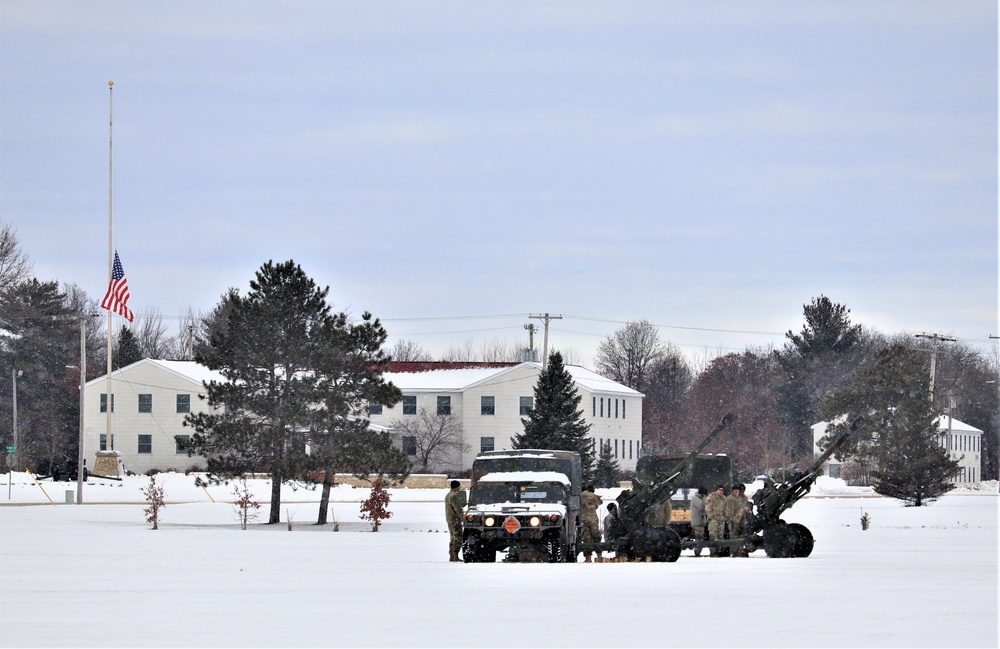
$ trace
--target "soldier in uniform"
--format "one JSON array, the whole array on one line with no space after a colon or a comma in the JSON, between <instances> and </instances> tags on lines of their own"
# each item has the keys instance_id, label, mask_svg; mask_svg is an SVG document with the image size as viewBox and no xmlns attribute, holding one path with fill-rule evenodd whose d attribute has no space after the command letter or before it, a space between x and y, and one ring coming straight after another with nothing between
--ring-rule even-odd
<instances>
[{"instance_id":1,"label":"soldier in uniform","mask_svg":"<svg viewBox=\"0 0 1000 649\"><path fill-rule=\"evenodd\" d=\"M581 496L581 531L580 542L585 543L600 542L601 537L597 509L603 502L601 498L595 493L595 489L593 485L587 485ZM592 552L585 552L585 562L592 562ZM600 558L600 552L597 557Z\"/></svg>"},{"instance_id":2,"label":"soldier in uniform","mask_svg":"<svg viewBox=\"0 0 1000 649\"><path fill-rule=\"evenodd\" d=\"M691 499L690 514L691 518L690 522L692 527L694 541L699 542L705 540L706 530L706 523L705 498L708 494L707 490L704 486L700 486L695 494ZM702 549L699 545L694 548L694 556L700 556Z\"/></svg>"},{"instance_id":3,"label":"soldier in uniform","mask_svg":"<svg viewBox=\"0 0 1000 649\"><path fill-rule=\"evenodd\" d=\"M738 538L743 535L743 531L745 507L748 501L745 492L745 485L740 483L732 485L732 493L726 499L726 517L729 528L729 538ZM736 557L740 556L744 557L748 556L744 548L735 546L732 550L731 556Z\"/></svg>"},{"instance_id":4,"label":"soldier in uniform","mask_svg":"<svg viewBox=\"0 0 1000 649\"><path fill-rule=\"evenodd\" d=\"M607 542L613 541L622 536L621 522L616 503L610 502L607 508L607 514L604 519L604 541Z\"/></svg>"},{"instance_id":5,"label":"soldier in uniform","mask_svg":"<svg viewBox=\"0 0 1000 649\"><path fill-rule=\"evenodd\" d=\"M463 511L461 501L460 482L454 479L450 484L451 489L445 497L446 519L450 534L449 553L449 562L455 562L460 561L458 554L462 544L462 525Z\"/></svg>"},{"instance_id":6,"label":"soldier in uniform","mask_svg":"<svg viewBox=\"0 0 1000 649\"><path fill-rule=\"evenodd\" d=\"M713 541L725 539L726 517L726 489L724 485L719 484L714 492L706 498L705 508L708 524L709 539ZM718 548L710 547L710 556L715 557L719 556Z\"/></svg>"}]
</instances>

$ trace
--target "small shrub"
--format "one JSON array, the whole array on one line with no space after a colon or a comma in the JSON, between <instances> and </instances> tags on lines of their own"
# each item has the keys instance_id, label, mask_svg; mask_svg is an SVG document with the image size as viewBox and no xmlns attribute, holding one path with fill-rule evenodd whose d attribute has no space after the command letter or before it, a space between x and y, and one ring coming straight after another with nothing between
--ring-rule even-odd
<instances>
[{"instance_id":1,"label":"small shrub","mask_svg":"<svg viewBox=\"0 0 1000 649\"><path fill-rule=\"evenodd\" d=\"M156 474L150 476L150 482L148 486L141 490L149 506L144 511L147 523L152 523L152 530L158 530L158 518L159 510L165 507L164 494L164 490L163 486L156 483Z\"/></svg>"},{"instance_id":2,"label":"small shrub","mask_svg":"<svg viewBox=\"0 0 1000 649\"><path fill-rule=\"evenodd\" d=\"M378 532L382 520L392 517L392 513L387 508L390 501L390 496L385 487L385 483L382 477L378 476L373 482L369 498L363 501L360 508L361 512L360 517L363 520L369 520L373 522L373 531Z\"/></svg>"},{"instance_id":3,"label":"small shrub","mask_svg":"<svg viewBox=\"0 0 1000 649\"><path fill-rule=\"evenodd\" d=\"M239 482L235 483L233 487L233 494L235 499L233 503L240 521L242 530L246 530L248 521L256 520L257 515L257 511L260 507L260 503L255 500L245 478L241 478Z\"/></svg>"}]
</instances>

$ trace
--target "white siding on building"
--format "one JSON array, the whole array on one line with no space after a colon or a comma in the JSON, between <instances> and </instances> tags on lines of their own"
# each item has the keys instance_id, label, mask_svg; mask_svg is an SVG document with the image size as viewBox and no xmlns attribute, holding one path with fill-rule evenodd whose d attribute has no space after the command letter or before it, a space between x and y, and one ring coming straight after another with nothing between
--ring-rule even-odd
<instances>
[{"instance_id":1,"label":"white siding on building","mask_svg":"<svg viewBox=\"0 0 1000 649\"><path fill-rule=\"evenodd\" d=\"M514 366L453 369L436 369L419 372L390 372L384 376L398 386L405 396L416 396L418 413L424 407L431 414L436 413L436 396L451 396L452 412L461 421L466 451L454 457L450 465L436 469L457 471L471 468L472 461L480 451L484 439L492 439L494 451L511 449L513 437L523 432L520 402L522 397L532 398L541 370L540 363L526 362ZM591 424L590 434L596 450L599 440L611 440L613 452L617 448L620 467L624 470L634 470L641 446L642 394L583 368L566 366L575 380L585 421ZM373 423L390 427L395 420L405 418L402 403L370 416ZM482 414L482 397L493 397L494 414ZM594 408L595 403L604 405L604 410Z\"/></svg>"},{"instance_id":2,"label":"white siding on building","mask_svg":"<svg viewBox=\"0 0 1000 649\"><path fill-rule=\"evenodd\" d=\"M981 444L983 431L965 423L947 416L942 416L937 419L940 435L939 439L941 446L947 449L951 458L959 463L960 468L958 474L950 481L954 484L962 484L982 481L981 473L982 455ZM814 441L814 451L820 454L819 441L825 436L828 422L820 422L812 426ZM824 475L830 475L831 467L836 467L839 463L834 459L824 469Z\"/></svg>"},{"instance_id":3,"label":"white siding on building","mask_svg":"<svg viewBox=\"0 0 1000 649\"><path fill-rule=\"evenodd\" d=\"M145 359L114 372L111 380L114 406L111 419L113 450L120 452L125 470L141 475L151 469L183 471L194 465L205 468L205 459L200 457L188 457L186 451L178 452L175 435L192 435L193 429L182 426L186 413L178 412L178 395L189 403L191 412L208 412L206 402L198 397L204 393L202 380L223 380L221 375L193 362ZM101 411L102 396L108 392L106 376L86 383L85 404L84 455L87 468L93 468L95 457L107 428L107 413ZM144 408L147 412L140 412L140 401Z\"/></svg>"}]
</instances>

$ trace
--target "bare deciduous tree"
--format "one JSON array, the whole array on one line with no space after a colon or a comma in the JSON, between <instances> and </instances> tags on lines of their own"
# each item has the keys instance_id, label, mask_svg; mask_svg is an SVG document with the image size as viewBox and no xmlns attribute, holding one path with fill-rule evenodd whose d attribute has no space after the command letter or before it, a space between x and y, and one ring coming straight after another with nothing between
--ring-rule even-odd
<instances>
[{"instance_id":1,"label":"bare deciduous tree","mask_svg":"<svg viewBox=\"0 0 1000 649\"><path fill-rule=\"evenodd\" d=\"M452 465L452 459L456 453L465 451L468 447L464 440L461 420L452 414L442 415L429 413L425 408L421 408L415 418L410 417L393 421L391 426L402 438L410 438L416 452L416 463L423 473L442 464Z\"/></svg>"},{"instance_id":2,"label":"bare deciduous tree","mask_svg":"<svg viewBox=\"0 0 1000 649\"><path fill-rule=\"evenodd\" d=\"M31 278L32 268L32 262L20 248L16 233L10 224L4 223L0 232L0 293L8 293L14 286Z\"/></svg>"},{"instance_id":3,"label":"bare deciduous tree","mask_svg":"<svg viewBox=\"0 0 1000 649\"><path fill-rule=\"evenodd\" d=\"M665 349L659 338L657 328L648 321L644 319L627 323L625 327L608 336L600 343L595 361L598 373L637 390L642 390L652 364L664 355Z\"/></svg>"},{"instance_id":4,"label":"bare deciduous tree","mask_svg":"<svg viewBox=\"0 0 1000 649\"><path fill-rule=\"evenodd\" d=\"M428 362L433 360L432 355L425 349L416 342L403 339L399 339L392 347L389 351L392 360L398 362Z\"/></svg>"},{"instance_id":5,"label":"bare deciduous tree","mask_svg":"<svg viewBox=\"0 0 1000 649\"><path fill-rule=\"evenodd\" d=\"M174 340L167 334L167 327L156 307L149 307L138 316L132 330L144 358L161 359L174 357Z\"/></svg>"}]
</instances>

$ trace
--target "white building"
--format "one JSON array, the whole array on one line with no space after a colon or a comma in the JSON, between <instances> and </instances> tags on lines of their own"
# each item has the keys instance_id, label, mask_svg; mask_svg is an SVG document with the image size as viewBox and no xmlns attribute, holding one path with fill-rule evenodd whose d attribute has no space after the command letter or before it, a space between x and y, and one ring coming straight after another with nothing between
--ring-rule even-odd
<instances>
[{"instance_id":1,"label":"white building","mask_svg":"<svg viewBox=\"0 0 1000 649\"><path fill-rule=\"evenodd\" d=\"M982 456L981 445L983 431L944 414L936 419L939 430L940 445L948 450L950 458L957 461L960 467L959 471L952 480L952 484L963 484L981 481L981 464ZM820 422L812 426L815 454L821 453L819 442L826 434L828 422ZM824 467L824 474L833 477L840 477L840 464L835 457Z\"/></svg>"},{"instance_id":2,"label":"white building","mask_svg":"<svg viewBox=\"0 0 1000 649\"><path fill-rule=\"evenodd\" d=\"M171 361L144 359L113 372L111 376L111 427L114 451L120 452L124 469L141 475L151 469L184 471L193 465L205 469L206 461L201 457L189 457L183 443L178 443L175 436L190 437L194 429L182 426L187 413L209 411L206 401L198 397L204 394L203 381L212 380L223 381L222 375L192 361ZM85 385L84 436L84 456L88 469L92 469L97 451L106 449L108 378L102 377L90 381Z\"/></svg>"},{"instance_id":3,"label":"white building","mask_svg":"<svg viewBox=\"0 0 1000 649\"><path fill-rule=\"evenodd\" d=\"M374 408L370 415L371 422L391 428L394 421L415 415L423 409L432 414L450 413L460 421L467 450L459 456L455 456L449 466L437 469L460 470L471 468L472 461L480 451L512 449L512 438L524 431L522 420L533 405L534 391L541 372L541 364L536 362L508 363L393 363L384 376L403 391L403 401L392 408ZM604 441L609 442L621 469L634 471L642 443L642 404L643 394L582 367L566 365L566 369L573 378L579 394L585 422L591 424L590 433L596 451ZM407 450L407 440L401 440L403 448Z\"/></svg>"},{"instance_id":4,"label":"white building","mask_svg":"<svg viewBox=\"0 0 1000 649\"><path fill-rule=\"evenodd\" d=\"M393 363L384 377L403 391L403 401L392 408L373 408L370 417L373 429L392 428L393 421L416 415L422 408L431 413L449 412L460 421L467 450L439 470L459 471L470 468L475 455L482 450L510 450L512 438L523 431L522 419L533 405L533 394L542 368L538 362L517 363ZM198 396L204 394L203 381L223 381L225 377L194 362L145 359L111 373L113 450L120 452L124 469L140 475L152 469L183 471L191 467L206 468L204 457L188 457L183 441L191 436L194 430L182 424L188 412L209 412L207 402ZM582 398L581 407L596 449L607 440L622 470L634 470L641 451L642 394L583 368L566 365ZM97 450L106 450L107 405L107 379L102 377L86 383L84 458L92 470ZM400 445L407 450L405 438Z\"/></svg>"}]
</instances>

